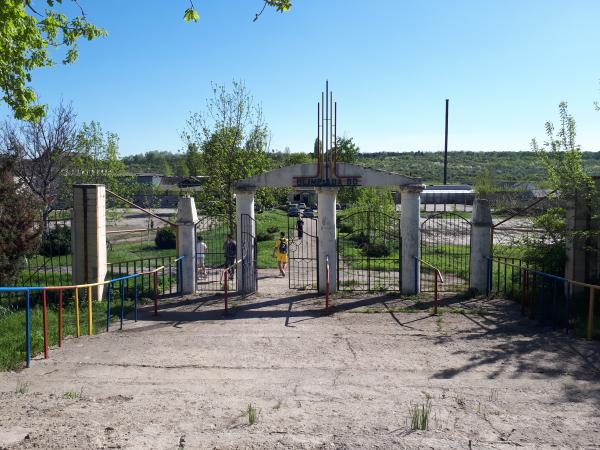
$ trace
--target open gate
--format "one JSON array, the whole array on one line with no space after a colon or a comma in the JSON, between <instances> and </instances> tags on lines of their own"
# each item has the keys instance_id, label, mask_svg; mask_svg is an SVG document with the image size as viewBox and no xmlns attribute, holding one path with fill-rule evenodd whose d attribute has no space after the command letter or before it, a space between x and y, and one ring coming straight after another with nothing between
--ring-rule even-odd
<instances>
[{"instance_id":1,"label":"open gate","mask_svg":"<svg viewBox=\"0 0 600 450\"><path fill-rule=\"evenodd\" d=\"M318 277L319 269L318 252L317 219L313 218L303 218L303 231L301 236L299 233L297 223L298 217L288 217L288 238L289 242L288 249L288 277L290 289L310 290L314 290L318 289Z\"/></svg>"},{"instance_id":2,"label":"open gate","mask_svg":"<svg viewBox=\"0 0 600 450\"><path fill-rule=\"evenodd\" d=\"M401 245L400 218L377 211L366 210L339 217L337 228L337 245L338 271L337 275L338 289L342 290L385 291L401 291Z\"/></svg>"},{"instance_id":3,"label":"open gate","mask_svg":"<svg viewBox=\"0 0 600 450\"><path fill-rule=\"evenodd\" d=\"M225 267L225 261L224 244L229 233L232 232L235 240L235 230L230 230L227 217L223 216L207 217L201 217L196 224L196 234L197 238L196 249L196 259L197 291L207 292L224 290L223 271ZM205 254L198 253L199 237L206 246ZM232 291L236 291L236 277L229 281L228 289Z\"/></svg>"},{"instance_id":4,"label":"open gate","mask_svg":"<svg viewBox=\"0 0 600 450\"><path fill-rule=\"evenodd\" d=\"M440 285L438 289L449 292L461 292L469 289L470 277L470 252L471 222L458 213L450 212L440 212L428 215L421 225L421 240L420 245L421 259L431 264L440 270L444 278L444 284ZM434 280L435 274L428 266L421 264L421 291L430 292L434 290Z\"/></svg>"},{"instance_id":5,"label":"open gate","mask_svg":"<svg viewBox=\"0 0 600 450\"><path fill-rule=\"evenodd\" d=\"M258 253L256 235L256 220L247 214L241 214L241 242L237 244L241 246L241 262L238 266L237 270L241 270L242 275L241 278L242 286L238 287L241 292L245 294L255 293L257 289L257 255Z\"/></svg>"}]
</instances>

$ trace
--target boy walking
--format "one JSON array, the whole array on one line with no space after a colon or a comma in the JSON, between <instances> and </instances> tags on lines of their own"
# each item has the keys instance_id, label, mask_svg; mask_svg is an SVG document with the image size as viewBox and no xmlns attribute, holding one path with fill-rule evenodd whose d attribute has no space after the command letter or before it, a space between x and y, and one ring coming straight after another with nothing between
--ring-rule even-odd
<instances>
[{"instance_id":1,"label":"boy walking","mask_svg":"<svg viewBox=\"0 0 600 450\"><path fill-rule=\"evenodd\" d=\"M273 257L277 257L278 267L281 275L285 278L285 271L288 260L288 240L285 236L285 232L281 232L279 239L275 241L275 245L273 251Z\"/></svg>"},{"instance_id":2,"label":"boy walking","mask_svg":"<svg viewBox=\"0 0 600 450\"><path fill-rule=\"evenodd\" d=\"M198 269L200 276L206 276L205 257L208 250L206 243L203 242L202 236L198 236L197 240L196 249L197 261Z\"/></svg>"}]
</instances>

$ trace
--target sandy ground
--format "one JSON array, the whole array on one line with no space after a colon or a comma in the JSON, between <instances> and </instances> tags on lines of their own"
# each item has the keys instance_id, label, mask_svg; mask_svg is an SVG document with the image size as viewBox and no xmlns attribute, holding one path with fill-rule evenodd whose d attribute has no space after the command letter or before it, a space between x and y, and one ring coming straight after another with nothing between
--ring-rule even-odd
<instances>
[{"instance_id":1,"label":"sandy ground","mask_svg":"<svg viewBox=\"0 0 600 450\"><path fill-rule=\"evenodd\" d=\"M29 370L0 374L0 448L128 448L133 449L226 448L474 448L598 448L600 444L600 345L568 337L563 332L544 329L521 317L514 305L501 300L445 300L456 309L437 318L422 312L402 312L408 301L388 296L335 299L336 313L323 315L323 299L308 293L287 290L287 279L276 277L276 271L261 272L261 293L246 299L233 299L231 313L223 315L221 297L188 298L162 305L158 319L144 312L139 322L126 321L125 330L68 340L62 349L53 349L48 360L36 358ZM431 404L429 431L412 431L407 423L411 405L424 404L429 397ZM249 425L245 411L250 403L259 410L257 423Z\"/></svg>"}]
</instances>

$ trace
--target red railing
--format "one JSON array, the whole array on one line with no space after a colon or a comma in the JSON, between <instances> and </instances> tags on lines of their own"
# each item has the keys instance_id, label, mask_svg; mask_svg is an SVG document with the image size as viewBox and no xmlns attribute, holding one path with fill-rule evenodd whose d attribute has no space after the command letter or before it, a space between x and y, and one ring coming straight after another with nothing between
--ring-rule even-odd
<instances>
[{"instance_id":1,"label":"red railing","mask_svg":"<svg viewBox=\"0 0 600 450\"><path fill-rule=\"evenodd\" d=\"M444 283L443 277L439 269L427 262L415 256L415 261L418 265L419 262L429 267L434 270L434 298L433 315L437 315L439 295L438 294L438 278L441 283Z\"/></svg>"}]
</instances>

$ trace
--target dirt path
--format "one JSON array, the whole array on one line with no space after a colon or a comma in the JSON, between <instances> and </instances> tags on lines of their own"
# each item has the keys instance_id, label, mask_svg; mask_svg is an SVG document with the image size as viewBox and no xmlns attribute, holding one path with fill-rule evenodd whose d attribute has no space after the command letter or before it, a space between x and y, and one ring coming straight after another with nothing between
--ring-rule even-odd
<instances>
[{"instance_id":1,"label":"dirt path","mask_svg":"<svg viewBox=\"0 0 600 450\"><path fill-rule=\"evenodd\" d=\"M124 331L68 340L62 349L51 351L50 360L34 359L32 368L18 373L0 373L0 448L130 448L134 449L223 448L441 448L493 448L596 448L600 441L599 345L540 328L521 318L512 304L499 300L485 302L449 300L456 313L446 312L440 320L423 312L400 312L424 305L390 297L336 299L337 313L322 316L323 298L287 289L287 280L273 271L261 271L261 293L245 300L233 299L231 314L223 316L221 297L192 298L162 306L158 319L144 313L139 323L127 322ZM427 402L431 400L430 431L410 431L409 407ZM244 412L250 403L259 410L258 423L250 425Z\"/></svg>"}]
</instances>

